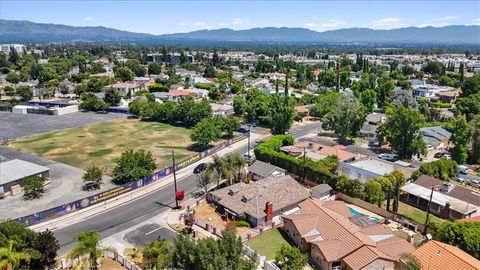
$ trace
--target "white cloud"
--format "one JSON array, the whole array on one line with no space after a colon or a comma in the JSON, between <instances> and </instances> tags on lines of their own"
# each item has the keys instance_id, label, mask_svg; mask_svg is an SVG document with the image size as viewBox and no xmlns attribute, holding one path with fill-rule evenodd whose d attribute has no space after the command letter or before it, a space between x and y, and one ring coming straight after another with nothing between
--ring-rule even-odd
<instances>
[{"instance_id":1,"label":"white cloud","mask_svg":"<svg viewBox=\"0 0 480 270\"><path fill-rule=\"evenodd\" d=\"M379 27L384 26L388 26L395 25L401 23L401 20L399 18L393 17L387 17L389 18L384 18L377 20L373 22L373 25Z\"/></svg>"},{"instance_id":2,"label":"white cloud","mask_svg":"<svg viewBox=\"0 0 480 270\"><path fill-rule=\"evenodd\" d=\"M457 18L457 16L445 16L443 17L442 17L434 19L434 21L441 22L449 21L453 20Z\"/></svg>"},{"instance_id":3,"label":"white cloud","mask_svg":"<svg viewBox=\"0 0 480 270\"><path fill-rule=\"evenodd\" d=\"M221 22L217 25L224 27L233 26L238 26L248 24L250 21L250 19L248 18L237 17L232 20L228 22Z\"/></svg>"},{"instance_id":4,"label":"white cloud","mask_svg":"<svg viewBox=\"0 0 480 270\"><path fill-rule=\"evenodd\" d=\"M428 23L424 23L417 26L420 27L425 27L429 26L436 27L442 27L446 26L451 25L453 20L457 19L459 17L450 15L448 16L446 16L433 19L432 22Z\"/></svg>"},{"instance_id":5,"label":"white cloud","mask_svg":"<svg viewBox=\"0 0 480 270\"><path fill-rule=\"evenodd\" d=\"M314 22L304 24L304 27L308 28L312 30L319 31L323 31L337 28L342 25L344 25L347 23L346 22L339 20L334 19L330 19L323 23L312 23Z\"/></svg>"},{"instance_id":6,"label":"white cloud","mask_svg":"<svg viewBox=\"0 0 480 270\"><path fill-rule=\"evenodd\" d=\"M93 21L94 19L95 18L91 17L88 16L83 19L86 21Z\"/></svg>"},{"instance_id":7,"label":"white cloud","mask_svg":"<svg viewBox=\"0 0 480 270\"><path fill-rule=\"evenodd\" d=\"M472 22L474 25L480 25L480 18L475 18L477 19L473 19Z\"/></svg>"}]
</instances>

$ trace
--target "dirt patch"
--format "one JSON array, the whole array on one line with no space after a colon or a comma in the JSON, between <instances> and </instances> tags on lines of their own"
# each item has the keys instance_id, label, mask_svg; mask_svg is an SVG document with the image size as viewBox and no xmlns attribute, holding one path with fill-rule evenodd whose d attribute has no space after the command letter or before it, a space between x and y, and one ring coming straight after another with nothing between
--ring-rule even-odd
<instances>
[{"instance_id":1,"label":"dirt patch","mask_svg":"<svg viewBox=\"0 0 480 270\"><path fill-rule=\"evenodd\" d=\"M101 270L124 270L128 269L124 267L119 263L109 258L104 258L103 260L102 258L101 264L99 268Z\"/></svg>"}]
</instances>

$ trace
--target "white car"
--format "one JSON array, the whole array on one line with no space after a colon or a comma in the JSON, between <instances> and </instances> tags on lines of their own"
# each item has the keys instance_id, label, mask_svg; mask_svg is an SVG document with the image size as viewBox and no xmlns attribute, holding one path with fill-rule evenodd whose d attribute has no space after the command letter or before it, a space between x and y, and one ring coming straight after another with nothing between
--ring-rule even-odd
<instances>
[{"instance_id":1,"label":"white car","mask_svg":"<svg viewBox=\"0 0 480 270\"><path fill-rule=\"evenodd\" d=\"M382 153L381 155L380 153L378 157L385 160L389 161L393 161L395 160L395 156L392 154Z\"/></svg>"},{"instance_id":2,"label":"white car","mask_svg":"<svg viewBox=\"0 0 480 270\"><path fill-rule=\"evenodd\" d=\"M443 154L442 158L444 158L448 160L452 159L451 158L451 155L447 153L446 153L444 154Z\"/></svg>"},{"instance_id":3,"label":"white car","mask_svg":"<svg viewBox=\"0 0 480 270\"><path fill-rule=\"evenodd\" d=\"M254 149L251 150L246 152L245 151L244 156L245 158L249 158L253 159L255 158Z\"/></svg>"},{"instance_id":4,"label":"white car","mask_svg":"<svg viewBox=\"0 0 480 270\"><path fill-rule=\"evenodd\" d=\"M434 150L435 148L435 147L431 145L427 145L427 150L430 151Z\"/></svg>"}]
</instances>

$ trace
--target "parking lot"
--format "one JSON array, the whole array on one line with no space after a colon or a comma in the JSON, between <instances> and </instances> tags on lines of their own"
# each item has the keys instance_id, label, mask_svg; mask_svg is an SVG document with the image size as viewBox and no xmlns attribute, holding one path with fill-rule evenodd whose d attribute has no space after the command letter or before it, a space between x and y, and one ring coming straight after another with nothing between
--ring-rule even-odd
<instances>
[{"instance_id":1,"label":"parking lot","mask_svg":"<svg viewBox=\"0 0 480 270\"><path fill-rule=\"evenodd\" d=\"M11 219L31 214L77 200L93 194L100 191L99 190L87 192L82 190L84 170L61 163L38 157L9 148L4 146L0 146L0 162L16 159L20 159L50 168L50 178L52 182L46 187L45 192L42 198L31 200L30 201L24 200L22 195L10 196L0 200L0 220ZM101 190L106 190L115 186L108 179L104 179Z\"/></svg>"},{"instance_id":2,"label":"parking lot","mask_svg":"<svg viewBox=\"0 0 480 270\"><path fill-rule=\"evenodd\" d=\"M59 116L55 116L31 114L17 114L9 112L0 112L0 138L2 141L9 140L13 140L21 137L50 132L68 128L78 127L99 122L128 118L128 115L114 113L102 114L90 112L77 112Z\"/></svg>"}]
</instances>

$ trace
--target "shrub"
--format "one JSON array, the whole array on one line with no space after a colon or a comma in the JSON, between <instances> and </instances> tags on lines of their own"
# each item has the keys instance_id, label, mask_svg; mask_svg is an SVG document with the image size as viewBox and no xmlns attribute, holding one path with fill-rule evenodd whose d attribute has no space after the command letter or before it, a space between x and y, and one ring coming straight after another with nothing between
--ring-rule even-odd
<instances>
[{"instance_id":1,"label":"shrub","mask_svg":"<svg viewBox=\"0 0 480 270\"><path fill-rule=\"evenodd\" d=\"M438 102L433 102L431 105L436 108L451 108L452 106L452 104L450 103L444 103L440 101L436 101Z\"/></svg>"},{"instance_id":2,"label":"shrub","mask_svg":"<svg viewBox=\"0 0 480 270\"><path fill-rule=\"evenodd\" d=\"M428 175L448 182L451 178L457 174L458 168L457 164L455 161L442 158L436 161L425 163L421 165L418 171L422 174ZM418 173L415 173L415 176L418 176Z\"/></svg>"},{"instance_id":3,"label":"shrub","mask_svg":"<svg viewBox=\"0 0 480 270\"><path fill-rule=\"evenodd\" d=\"M235 221L236 226L239 227L246 227L250 228L250 224L248 222L244 221Z\"/></svg>"},{"instance_id":4,"label":"shrub","mask_svg":"<svg viewBox=\"0 0 480 270\"><path fill-rule=\"evenodd\" d=\"M209 90L213 87L213 84L209 83L196 83L194 86L197 88Z\"/></svg>"}]
</instances>

